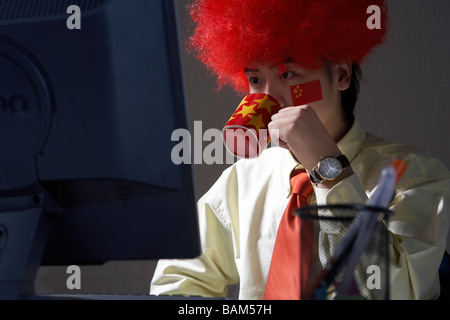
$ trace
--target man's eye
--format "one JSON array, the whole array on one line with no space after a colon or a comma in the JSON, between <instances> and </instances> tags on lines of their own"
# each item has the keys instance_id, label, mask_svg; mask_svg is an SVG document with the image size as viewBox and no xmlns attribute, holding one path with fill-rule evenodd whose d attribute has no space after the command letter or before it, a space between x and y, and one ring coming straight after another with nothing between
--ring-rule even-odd
<instances>
[{"instance_id":1,"label":"man's eye","mask_svg":"<svg viewBox=\"0 0 450 320\"><path fill-rule=\"evenodd\" d=\"M289 71L284 71L286 72L281 73L281 78L285 79L289 79L290 78L294 75L293 72Z\"/></svg>"},{"instance_id":2,"label":"man's eye","mask_svg":"<svg viewBox=\"0 0 450 320\"><path fill-rule=\"evenodd\" d=\"M258 85L260 83L260 79L256 77L253 77L249 78L249 83L253 85Z\"/></svg>"}]
</instances>

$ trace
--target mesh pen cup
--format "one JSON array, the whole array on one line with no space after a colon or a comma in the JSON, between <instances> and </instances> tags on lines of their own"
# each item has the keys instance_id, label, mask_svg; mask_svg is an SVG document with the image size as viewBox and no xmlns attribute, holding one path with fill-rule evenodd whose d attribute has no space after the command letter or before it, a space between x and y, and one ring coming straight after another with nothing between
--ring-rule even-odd
<instances>
[{"instance_id":1,"label":"mesh pen cup","mask_svg":"<svg viewBox=\"0 0 450 320\"><path fill-rule=\"evenodd\" d=\"M392 213L389 209L359 205L328 205L326 206L313 206L301 208L295 211L297 218L312 220L314 229L314 238L312 242L313 252L308 284L306 292L302 292L302 299L321 300L389 300L389 233L387 228L388 220ZM312 240L300 237L302 242Z\"/></svg>"}]
</instances>

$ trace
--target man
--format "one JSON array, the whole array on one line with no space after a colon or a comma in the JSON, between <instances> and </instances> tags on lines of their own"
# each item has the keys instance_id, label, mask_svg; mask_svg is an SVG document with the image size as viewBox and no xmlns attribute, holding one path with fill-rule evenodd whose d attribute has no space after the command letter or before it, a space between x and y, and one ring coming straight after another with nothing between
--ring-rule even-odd
<instances>
[{"instance_id":1,"label":"man","mask_svg":"<svg viewBox=\"0 0 450 320\"><path fill-rule=\"evenodd\" d=\"M387 22L387 8L384 1L320 0L264 0L197 0L191 6L192 16L197 25L191 43L199 58L218 76L219 84L231 84L238 92L271 94L280 103L282 110L271 118L269 133L279 139L280 147L267 149L257 159L240 161L226 170L209 191L198 202L202 250L202 256L191 260L160 260L152 282L150 294L225 296L228 285L239 283L239 298L244 299L261 299L267 296L266 289L277 240L277 233L292 191L289 179L300 169L312 176L313 193L308 196L308 204L365 203L375 187L381 171L398 156L408 163L408 169L398 184L395 197L390 206L396 215L389 222L391 271L390 275L391 297L395 299L430 299L439 296L438 268L445 250L449 226L449 198L450 174L441 162L412 147L388 142L364 132L353 115L359 87L359 66L369 52L384 40ZM291 86L317 80L321 81L322 99L305 105L294 105L291 93ZM344 169L330 179L314 176L314 168L325 157L341 160L343 155L348 162L342 161ZM381 30L368 30L366 10L371 4L381 8Z\"/></svg>"}]
</instances>

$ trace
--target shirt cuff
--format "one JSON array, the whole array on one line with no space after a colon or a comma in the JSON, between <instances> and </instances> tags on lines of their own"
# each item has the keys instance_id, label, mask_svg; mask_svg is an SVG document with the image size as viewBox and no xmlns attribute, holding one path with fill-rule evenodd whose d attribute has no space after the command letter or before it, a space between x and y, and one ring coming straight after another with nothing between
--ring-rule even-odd
<instances>
[{"instance_id":1,"label":"shirt cuff","mask_svg":"<svg viewBox=\"0 0 450 320\"><path fill-rule=\"evenodd\" d=\"M314 186L315 190L316 198L317 205L325 205L348 204L365 204L368 198L356 174L352 174L352 175L344 179L338 183L330 189L325 188L321 188Z\"/></svg>"}]
</instances>

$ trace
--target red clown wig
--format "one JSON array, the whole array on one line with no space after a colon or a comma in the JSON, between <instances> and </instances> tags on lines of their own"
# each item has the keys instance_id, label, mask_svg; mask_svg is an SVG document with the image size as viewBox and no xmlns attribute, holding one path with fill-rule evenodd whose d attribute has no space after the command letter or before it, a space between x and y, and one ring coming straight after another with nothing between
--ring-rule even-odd
<instances>
[{"instance_id":1,"label":"red clown wig","mask_svg":"<svg viewBox=\"0 0 450 320\"><path fill-rule=\"evenodd\" d=\"M248 84L244 72L245 67L250 67L256 63L268 63L281 66L288 58L306 69L319 68L322 60L337 61L348 58L355 64L360 64L371 50L383 42L388 21L387 12L387 5L384 0L194 0L189 7L192 18L195 24L195 30L189 41L189 46L210 71L217 75L219 86L227 84L240 92L248 92ZM381 10L381 29L368 29L367 21L371 15L366 12L370 5L377 5Z\"/></svg>"}]
</instances>

